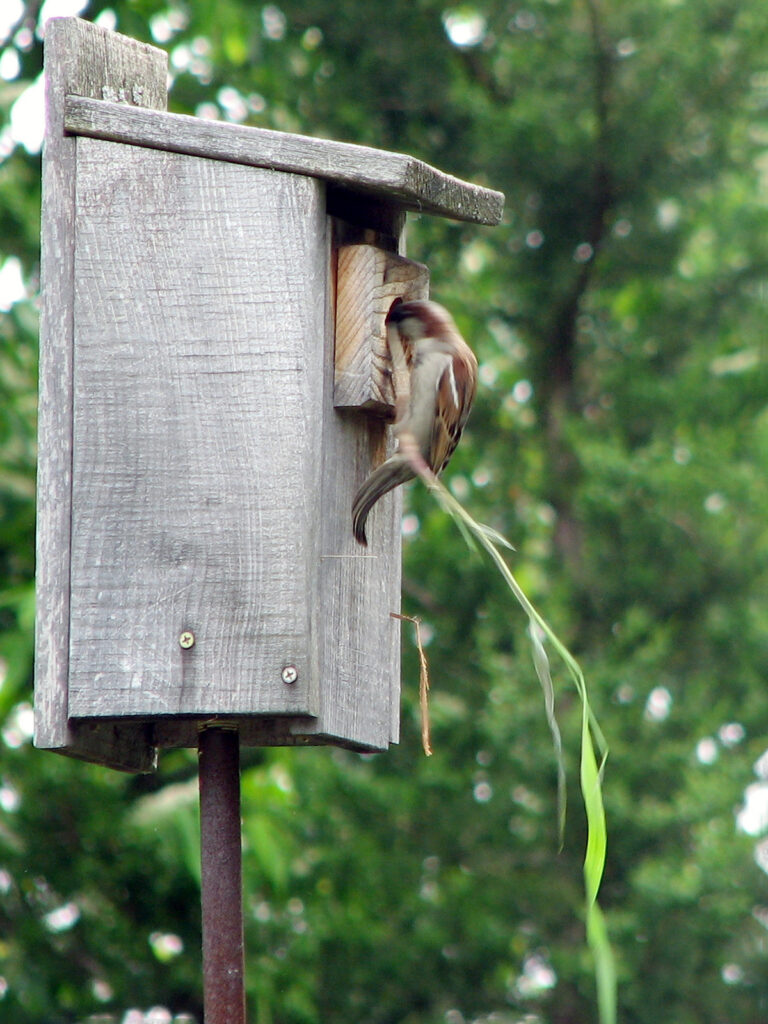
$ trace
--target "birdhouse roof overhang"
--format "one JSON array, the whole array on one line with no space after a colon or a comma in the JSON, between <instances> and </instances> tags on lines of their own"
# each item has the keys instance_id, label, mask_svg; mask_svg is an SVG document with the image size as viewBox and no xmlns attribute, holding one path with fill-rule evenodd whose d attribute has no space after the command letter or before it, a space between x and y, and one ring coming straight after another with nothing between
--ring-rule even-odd
<instances>
[{"instance_id":1,"label":"birdhouse roof overhang","mask_svg":"<svg viewBox=\"0 0 768 1024\"><path fill-rule=\"evenodd\" d=\"M231 162L322 179L330 185L397 204L404 209L437 215L456 220L488 225L499 224L505 199L503 193L461 180L408 155L359 145L170 113L123 103L68 95L65 108L65 129L72 134Z\"/></svg>"}]
</instances>

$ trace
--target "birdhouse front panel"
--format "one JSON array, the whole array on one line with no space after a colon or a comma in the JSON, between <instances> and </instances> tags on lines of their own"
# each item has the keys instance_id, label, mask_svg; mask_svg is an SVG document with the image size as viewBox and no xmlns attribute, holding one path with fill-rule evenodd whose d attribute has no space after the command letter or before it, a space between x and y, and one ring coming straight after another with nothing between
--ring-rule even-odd
<instances>
[{"instance_id":1,"label":"birdhouse front panel","mask_svg":"<svg viewBox=\"0 0 768 1024\"><path fill-rule=\"evenodd\" d=\"M81 137L78 141L76 210L69 714L71 718L223 714L316 715L318 698L311 634L320 480L320 437L328 250L323 184L310 178Z\"/></svg>"}]
</instances>

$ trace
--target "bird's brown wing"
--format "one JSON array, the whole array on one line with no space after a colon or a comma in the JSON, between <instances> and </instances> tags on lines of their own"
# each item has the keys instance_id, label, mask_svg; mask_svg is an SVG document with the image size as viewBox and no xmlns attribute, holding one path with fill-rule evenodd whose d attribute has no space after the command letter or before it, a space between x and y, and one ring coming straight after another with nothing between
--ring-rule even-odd
<instances>
[{"instance_id":1,"label":"bird's brown wing","mask_svg":"<svg viewBox=\"0 0 768 1024\"><path fill-rule=\"evenodd\" d=\"M436 391L436 406L438 413L435 417L430 449L429 465L438 475L446 466L456 448L469 414L476 390L476 365L473 354L467 348L468 356L461 352L455 355L442 374L439 379ZM474 367L469 363L471 358Z\"/></svg>"}]
</instances>

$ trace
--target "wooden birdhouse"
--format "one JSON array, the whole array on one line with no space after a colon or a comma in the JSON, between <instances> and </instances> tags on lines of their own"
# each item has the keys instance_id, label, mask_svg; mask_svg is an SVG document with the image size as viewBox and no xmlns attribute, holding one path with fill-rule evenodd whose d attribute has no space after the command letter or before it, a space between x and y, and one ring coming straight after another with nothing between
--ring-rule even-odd
<instances>
[{"instance_id":1,"label":"wooden birdhouse","mask_svg":"<svg viewBox=\"0 0 768 1024\"><path fill-rule=\"evenodd\" d=\"M499 221L503 196L453 178L407 156L363 147L166 113L166 53L70 17L46 23L47 112L44 165L37 570L36 745L132 771L151 770L158 747L195 746L199 730L211 723L236 725L243 744L340 744L362 750L382 750L398 738L400 625L389 616L400 608L400 501L397 491L380 502L370 519L368 550L355 544L349 514L354 491L387 450L393 402L383 320L395 298L427 296L427 270L403 257L404 218L409 210L487 224Z\"/></svg>"}]
</instances>

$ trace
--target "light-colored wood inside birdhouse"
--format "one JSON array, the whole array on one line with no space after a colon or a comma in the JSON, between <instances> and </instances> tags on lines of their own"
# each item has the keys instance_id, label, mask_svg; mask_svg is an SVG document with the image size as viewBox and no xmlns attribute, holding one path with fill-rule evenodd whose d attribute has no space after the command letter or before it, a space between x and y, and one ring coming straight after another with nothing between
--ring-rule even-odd
<instances>
[{"instance_id":1,"label":"light-colored wood inside birdhouse","mask_svg":"<svg viewBox=\"0 0 768 1024\"><path fill-rule=\"evenodd\" d=\"M386 340L385 317L395 300L427 299L429 289L429 271L424 265L371 245L344 245L338 251L336 306L335 368L334 404L338 408L358 408L383 416L394 417L395 403L392 376L393 367Z\"/></svg>"}]
</instances>

